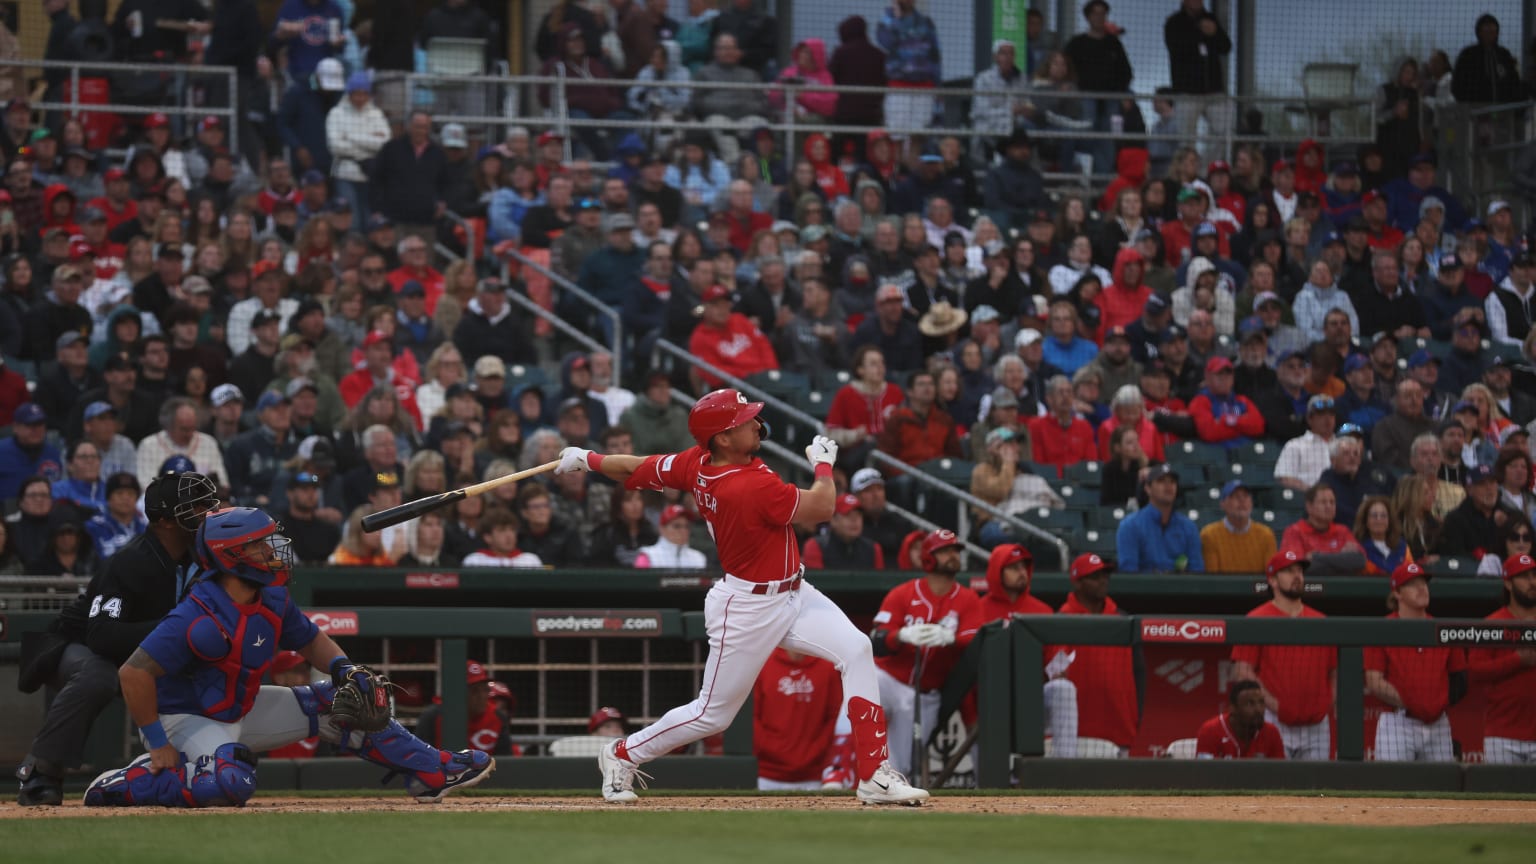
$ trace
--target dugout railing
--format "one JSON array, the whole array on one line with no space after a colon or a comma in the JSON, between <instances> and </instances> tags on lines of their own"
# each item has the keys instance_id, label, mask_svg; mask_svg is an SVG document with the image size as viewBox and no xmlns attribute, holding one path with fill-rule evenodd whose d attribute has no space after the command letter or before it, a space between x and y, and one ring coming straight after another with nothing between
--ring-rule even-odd
<instances>
[{"instance_id":1,"label":"dugout railing","mask_svg":"<svg viewBox=\"0 0 1536 864\"><path fill-rule=\"evenodd\" d=\"M977 782L983 788L1070 786L1096 788L1446 788L1479 789L1536 788L1536 766L1481 765L1473 740L1481 737L1479 718L1457 716L1479 707L1482 684L1472 682L1463 703L1450 710L1459 759L1450 763L1410 764L1368 760L1367 738L1381 705L1373 709L1365 691L1364 651L1369 647L1449 648L1471 652L1536 645L1536 623L1449 618L1406 620L1375 618L1284 619L1216 616L1115 616L1016 616L1005 624L988 625L968 650L967 661L974 663L972 680L959 674L946 689L945 705L956 705L965 685L974 681L977 698ZM1336 695L1330 715L1333 757L1325 761L1263 763L1163 758L1075 760L1048 759L1042 690L1047 646L1118 646L1142 653L1147 676L1146 697L1132 756L1152 754L1152 746L1195 736L1200 724L1226 709L1230 670L1223 668L1234 646L1327 646L1337 648ZM1187 715L1184 726L1153 743L1146 733L1149 718L1160 709L1161 682L1179 688L1201 676L1207 703ZM1080 691L1101 682L1075 681Z\"/></svg>"}]
</instances>

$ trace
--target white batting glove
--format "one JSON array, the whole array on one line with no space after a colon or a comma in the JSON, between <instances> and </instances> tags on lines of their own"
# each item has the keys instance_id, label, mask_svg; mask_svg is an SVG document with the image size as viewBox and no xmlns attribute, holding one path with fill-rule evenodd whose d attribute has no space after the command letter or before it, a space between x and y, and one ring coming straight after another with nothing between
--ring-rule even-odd
<instances>
[{"instance_id":1,"label":"white batting glove","mask_svg":"<svg viewBox=\"0 0 1536 864\"><path fill-rule=\"evenodd\" d=\"M939 624L929 624L930 629L928 638L926 643L927 647L945 647L951 645L955 642L955 633L947 627Z\"/></svg>"},{"instance_id":2,"label":"white batting glove","mask_svg":"<svg viewBox=\"0 0 1536 864\"><path fill-rule=\"evenodd\" d=\"M572 446L568 446L560 452L560 463L553 473L557 475L572 473L585 473L590 471L588 458L593 451Z\"/></svg>"},{"instance_id":3,"label":"white batting glove","mask_svg":"<svg viewBox=\"0 0 1536 864\"><path fill-rule=\"evenodd\" d=\"M838 454L838 443L826 436L816 436L810 445L806 447L805 452L808 460L813 468L819 464L834 465Z\"/></svg>"},{"instance_id":4,"label":"white batting glove","mask_svg":"<svg viewBox=\"0 0 1536 864\"><path fill-rule=\"evenodd\" d=\"M917 647L923 647L928 636L927 632L928 624L912 624L902 627L898 632L898 641L907 644Z\"/></svg>"}]
</instances>

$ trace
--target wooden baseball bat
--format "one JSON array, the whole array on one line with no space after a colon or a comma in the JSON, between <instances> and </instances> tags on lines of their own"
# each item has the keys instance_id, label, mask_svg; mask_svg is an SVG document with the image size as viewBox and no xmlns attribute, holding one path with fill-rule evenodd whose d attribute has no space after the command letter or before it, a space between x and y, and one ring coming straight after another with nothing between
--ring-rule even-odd
<instances>
[{"instance_id":1,"label":"wooden baseball bat","mask_svg":"<svg viewBox=\"0 0 1536 864\"><path fill-rule=\"evenodd\" d=\"M362 521L364 531L375 532L408 521L438 508L472 496L483 494L504 485L554 470L560 464L558 459L535 467L448 492L429 496L365 516Z\"/></svg>"}]
</instances>

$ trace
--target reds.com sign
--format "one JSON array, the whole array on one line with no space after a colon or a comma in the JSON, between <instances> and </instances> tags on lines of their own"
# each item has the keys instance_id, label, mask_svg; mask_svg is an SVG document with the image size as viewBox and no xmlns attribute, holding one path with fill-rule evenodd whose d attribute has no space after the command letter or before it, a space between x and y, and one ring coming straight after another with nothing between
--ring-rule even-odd
<instances>
[{"instance_id":1,"label":"reds.com sign","mask_svg":"<svg viewBox=\"0 0 1536 864\"><path fill-rule=\"evenodd\" d=\"M1175 619L1141 619L1141 640L1147 642L1222 643L1226 641L1225 622L1221 620Z\"/></svg>"},{"instance_id":2,"label":"reds.com sign","mask_svg":"<svg viewBox=\"0 0 1536 864\"><path fill-rule=\"evenodd\" d=\"M460 578L458 573L408 573L405 577L405 587L409 589L456 589L460 587Z\"/></svg>"},{"instance_id":3,"label":"reds.com sign","mask_svg":"<svg viewBox=\"0 0 1536 864\"><path fill-rule=\"evenodd\" d=\"M309 611L307 615L313 624L323 633L331 637L342 636L357 636L361 630L357 613L349 611Z\"/></svg>"}]
</instances>

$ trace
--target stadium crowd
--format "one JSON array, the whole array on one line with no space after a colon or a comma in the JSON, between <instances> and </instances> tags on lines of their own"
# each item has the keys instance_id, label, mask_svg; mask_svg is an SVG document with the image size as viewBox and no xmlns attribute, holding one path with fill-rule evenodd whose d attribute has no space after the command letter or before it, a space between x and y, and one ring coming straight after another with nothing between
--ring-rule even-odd
<instances>
[{"instance_id":1,"label":"stadium crowd","mask_svg":"<svg viewBox=\"0 0 1536 864\"><path fill-rule=\"evenodd\" d=\"M1501 65L1431 61L1425 80L1405 71L1383 91L1383 143L1340 154L1309 141L1290 154L1242 144L1229 162L1161 142L1033 142L1030 129L1143 128L1135 102L1082 101L1055 91L1125 89L1131 73L1104 2L1085 5L1086 30L1055 51L1032 17L1031 82L1018 66L1022 47L999 41L969 109L982 138L805 135L791 158L762 122L792 109L802 121L921 127L932 117L939 51L934 20L900 0L877 22L845 19L834 51L810 38L777 69L775 23L744 0L673 22L662 3L615 2L609 17L563 1L540 26L536 48L546 71L616 83L569 89L571 117L657 120L639 132L579 127L577 142L514 125L500 142L405 104L387 91L399 46L331 0L289 0L268 38L231 43L234 12L209 19L195 51L286 82L285 109L256 131L278 146L231 150L224 121L149 115L116 131L126 156L108 160L79 120L43 116L19 96L4 107L7 168L0 206L5 285L0 306L0 418L14 433L0 444L0 498L12 503L0 571L88 574L143 523L132 502L168 457L183 456L219 482L226 500L270 508L295 538L300 561L343 565L704 567L711 555L686 502L625 493L596 476L543 477L377 535L357 530L365 512L547 461L568 443L616 453L673 450L690 444L672 386L698 393L720 384L709 371L652 368L652 345L664 338L738 378L768 375L820 394L846 493L830 525L804 541L810 567L912 568L914 535L885 509L915 494L899 471L865 467L875 449L913 466L944 457L970 469L969 491L1011 517L1104 506L1123 510L1112 552L1124 570L1259 572L1275 548L1325 556L1342 570L1389 573L1401 562L1471 555L1490 576L1531 537L1535 260L1505 201L1472 213L1436 180L1436 155L1422 148L1436 104L1505 98L1481 79ZM1231 44L1215 18L1192 0L1168 17L1173 129L1218 128L1232 118L1181 114L1179 94L1212 94ZM621 311L631 348L621 369L605 351L555 354L556 335L515 299L538 303L601 339L611 325L529 268L502 279L497 255L513 248ZM1102 196L1047 191L1040 169L1109 146L1117 174ZM420 39L495 31L475 5L446 0L422 24ZM972 539L986 546L1030 539L981 510ZM688 90L688 81L773 81L797 89ZM813 84L892 84L888 97L817 92ZM1473 55L1499 58L1496 21L1480 20ZM668 135L667 118L700 118L712 130ZM1207 479L1229 481L1208 500L1191 493ZM1227 461L1258 462L1259 476L1231 474ZM460 258L480 230L489 253ZM1065 495L1085 464L1095 479Z\"/></svg>"}]
</instances>

